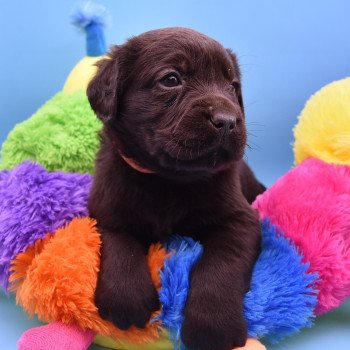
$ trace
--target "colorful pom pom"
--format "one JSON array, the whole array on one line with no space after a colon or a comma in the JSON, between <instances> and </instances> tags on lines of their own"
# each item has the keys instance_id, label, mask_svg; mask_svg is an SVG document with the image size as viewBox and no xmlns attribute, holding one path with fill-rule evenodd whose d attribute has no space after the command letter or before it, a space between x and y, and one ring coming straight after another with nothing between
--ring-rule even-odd
<instances>
[{"instance_id":1,"label":"colorful pom pom","mask_svg":"<svg viewBox=\"0 0 350 350\"><path fill-rule=\"evenodd\" d=\"M10 262L20 253L24 252L28 247L70 221L75 217L88 215L87 206L87 201L91 180L90 175L62 173L64 172L49 173L40 165L28 162L24 162L10 172L6 171L0 171L0 286L7 290L8 284Z\"/></svg>"}]
</instances>

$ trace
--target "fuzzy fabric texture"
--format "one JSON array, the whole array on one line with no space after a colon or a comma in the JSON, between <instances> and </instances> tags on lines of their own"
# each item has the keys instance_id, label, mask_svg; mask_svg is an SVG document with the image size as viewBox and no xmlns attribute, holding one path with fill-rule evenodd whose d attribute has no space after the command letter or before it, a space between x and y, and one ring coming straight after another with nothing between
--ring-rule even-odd
<instances>
[{"instance_id":1,"label":"fuzzy fabric texture","mask_svg":"<svg viewBox=\"0 0 350 350\"><path fill-rule=\"evenodd\" d=\"M71 14L71 20L74 25L81 29L88 27L93 24L101 25L99 26L104 27L110 22L110 15L107 10L105 6L95 3L91 1L86 1L86 2L78 4L73 10Z\"/></svg>"},{"instance_id":2,"label":"fuzzy fabric texture","mask_svg":"<svg viewBox=\"0 0 350 350\"><path fill-rule=\"evenodd\" d=\"M25 252L18 255L12 264L12 273L10 280L12 287L16 292L16 302L23 306L25 311L31 316L36 315L44 322L54 322L59 321L69 325L74 324L84 329L89 329L96 333L131 343L141 343L153 341L158 338L159 322L152 322L144 329L133 327L127 331L118 330L111 322L101 319L94 303L94 293L96 286L100 260L100 237L95 227L95 221L88 218L75 218L66 226L57 230L54 235L49 235L38 241ZM150 252L153 256L149 257L148 264L160 264L151 268L159 273L167 252L159 246L153 246ZM154 282L156 284L159 279L159 275Z\"/></svg>"},{"instance_id":3,"label":"fuzzy fabric texture","mask_svg":"<svg viewBox=\"0 0 350 350\"><path fill-rule=\"evenodd\" d=\"M191 270L202 256L203 248L199 243L188 237L175 236L166 246L166 251L172 253L169 258L165 260L163 269L161 272L161 287L159 295L162 306L160 315L155 320L162 320L162 325L169 331L170 339L173 343L176 350L182 347L180 336L181 336L181 330L184 318L183 313L189 290L189 278Z\"/></svg>"},{"instance_id":4,"label":"fuzzy fabric texture","mask_svg":"<svg viewBox=\"0 0 350 350\"><path fill-rule=\"evenodd\" d=\"M182 315L188 292L190 272L192 267L201 256L202 247L190 238L176 238L169 244L168 249L171 253L171 257L158 245L152 246L149 252L148 260L154 284L159 287L159 272L162 268L161 278L162 286L160 292L162 310L159 316L155 316L146 329L141 330L134 327L127 331L118 330L111 323L100 318L93 300L98 273L100 240L93 221L87 218L75 219L63 229L58 229L54 235L48 235L15 259L13 263L12 285L16 290L16 299L30 315L38 315L40 319L46 322L60 321L66 324L77 324L84 329L90 329L97 333L111 337L119 341L133 343L151 342L157 340L159 325L155 320L161 320L163 325L171 334L170 338L176 348L185 349L180 342L180 333L183 320ZM263 240L262 253L254 269L251 290L247 293L245 301L245 313L248 324L249 337L268 337L271 341L280 339L297 331L301 328L311 325L316 298L316 292L312 287L316 275L305 273L308 266L301 263L302 258L293 245L279 233L275 234L277 230L266 221L263 225Z\"/></svg>"},{"instance_id":5,"label":"fuzzy fabric texture","mask_svg":"<svg viewBox=\"0 0 350 350\"><path fill-rule=\"evenodd\" d=\"M71 15L71 19L73 24L79 28L85 30L86 36L86 50L88 56L100 56L106 54L107 48L103 29L106 24L109 20L109 14L104 6L99 4L94 3L90 1L88 1L78 5L73 11Z\"/></svg>"},{"instance_id":6,"label":"fuzzy fabric texture","mask_svg":"<svg viewBox=\"0 0 350 350\"><path fill-rule=\"evenodd\" d=\"M248 336L260 339L264 337L268 338L271 342L275 342L304 328L312 325L314 317L313 311L317 301L316 292L313 286L317 275L307 273L308 264L302 263L302 257L292 242L284 237L274 226L270 225L268 221L263 221L262 226L262 252L254 268L251 287L245 298L245 315L248 325ZM162 305L162 310L158 319L162 320L162 325L168 330L175 349L185 349L180 339L181 329L183 321L183 313L189 289L189 280L191 270L201 256L203 248L198 242L194 242L191 238L181 237L175 237L167 246L167 250L173 253L165 262L161 277L162 287L160 293L160 298Z\"/></svg>"},{"instance_id":7,"label":"fuzzy fabric texture","mask_svg":"<svg viewBox=\"0 0 350 350\"><path fill-rule=\"evenodd\" d=\"M94 338L94 333L89 330L83 330L79 327L75 325L68 326L60 322L55 322L50 324L30 329L23 333L17 344L18 344L18 350L87 350L91 344Z\"/></svg>"},{"instance_id":8,"label":"fuzzy fabric texture","mask_svg":"<svg viewBox=\"0 0 350 350\"><path fill-rule=\"evenodd\" d=\"M310 263L309 271L318 275L316 286L319 291L316 313L321 314L339 306L350 294L350 167L331 165L316 159L308 159L282 177L269 189L262 195L258 196L253 206L259 211L261 218L269 218L273 224L277 225L294 243L304 256L304 262Z\"/></svg>"},{"instance_id":9,"label":"fuzzy fabric texture","mask_svg":"<svg viewBox=\"0 0 350 350\"><path fill-rule=\"evenodd\" d=\"M76 217L88 215L87 201L91 180L91 175L69 174L61 172L49 173L40 165L29 162L24 162L10 172L6 171L0 171L0 287L8 288L9 269L11 260L47 234L51 233Z\"/></svg>"},{"instance_id":10,"label":"fuzzy fabric texture","mask_svg":"<svg viewBox=\"0 0 350 350\"><path fill-rule=\"evenodd\" d=\"M1 154L0 169L10 169L25 160L29 160L36 161L50 171L64 171L69 172L92 173L95 155L99 146L98 132L101 128L101 123L92 111L85 92L77 92L70 94L64 92L60 92L51 99L32 116L27 120L19 124L11 131L2 147Z\"/></svg>"},{"instance_id":11,"label":"fuzzy fabric texture","mask_svg":"<svg viewBox=\"0 0 350 350\"><path fill-rule=\"evenodd\" d=\"M248 324L248 333L250 337L261 339L265 338L274 343L297 332L303 328L312 326L315 315L314 310L317 303L317 292L315 282L318 274L308 272L309 263L302 263L303 256L291 240L285 237L282 231L265 219L262 223L262 250L254 268L250 291L246 295L244 305L245 314Z\"/></svg>"},{"instance_id":12,"label":"fuzzy fabric texture","mask_svg":"<svg viewBox=\"0 0 350 350\"><path fill-rule=\"evenodd\" d=\"M294 146L295 162L297 164L310 157L317 158L326 162L338 164L350 165L350 138L349 134L350 126L350 77L332 83L324 87L309 99L299 117L298 123L294 129L295 142Z\"/></svg>"},{"instance_id":13,"label":"fuzzy fabric texture","mask_svg":"<svg viewBox=\"0 0 350 350\"><path fill-rule=\"evenodd\" d=\"M41 207L35 211L33 205L38 197L46 211L42 214L57 224L60 217L60 227L72 219L72 213L86 213L87 194L91 181L91 175L79 175L80 182L71 180L78 174L56 173L48 173L39 165L26 162L13 170L0 172L3 188L10 193L15 189L24 191L15 196L18 201L6 202L7 217L18 222L18 217L24 220L19 221L23 227L15 239L28 243L28 237L36 242L13 260L11 282L13 288L17 293L17 300L30 315L36 314L45 322L60 321L69 324L73 323L98 333L128 342L140 342L156 338L158 331L158 322L151 323L146 331L136 330L125 332L116 329L110 323L100 319L93 301L93 297L99 263L99 236L90 219L74 219L69 225L50 234L54 229L42 229L42 236L35 236L42 224L42 216L36 217L32 212L41 214ZM263 250L254 270L251 292L247 293L246 310L250 336L268 336L272 339L282 337L310 324L316 294L310 288L314 275L304 274L307 267L301 263L301 258L291 242L285 240L280 232L263 223ZM187 296L191 268L201 256L202 247L189 238L175 238L167 247L168 254L159 244L151 247L148 258L152 279L157 289L161 288L160 295L164 307L159 315L154 315L154 320L161 320L170 331L173 342L179 345L179 336L183 319L182 314ZM0 247L7 249L8 237L15 236L11 231L3 231L3 240ZM30 226L31 234L27 237L22 237L26 225ZM71 185L74 192L67 195L67 182ZM71 202L62 201L62 197L67 196ZM160 278L159 274L165 258L165 264ZM19 208L23 211L23 215L17 216ZM79 200L74 201L75 194L79 194ZM58 208L57 212L51 213L52 208ZM9 184L13 185L14 189L10 188ZM52 205L57 202L61 205Z\"/></svg>"}]
</instances>

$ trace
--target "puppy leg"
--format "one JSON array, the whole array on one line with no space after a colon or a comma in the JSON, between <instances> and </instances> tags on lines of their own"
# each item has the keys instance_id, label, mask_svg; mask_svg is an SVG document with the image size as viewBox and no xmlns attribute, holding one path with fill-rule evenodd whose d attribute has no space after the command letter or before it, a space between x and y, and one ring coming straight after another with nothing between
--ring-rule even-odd
<instances>
[{"instance_id":1,"label":"puppy leg","mask_svg":"<svg viewBox=\"0 0 350 350\"><path fill-rule=\"evenodd\" d=\"M247 328L243 313L243 300L245 293L249 288L252 267L259 251L259 224L243 220L237 221L233 224L223 227L211 228L211 234L201 240L204 250L202 258L192 272L190 290L185 310L185 318L182 330L182 340L187 347L192 350L229 350L235 347L244 346L247 339Z\"/></svg>"},{"instance_id":2,"label":"puppy leg","mask_svg":"<svg viewBox=\"0 0 350 350\"><path fill-rule=\"evenodd\" d=\"M117 327L124 330L133 325L140 327L144 327L150 318L151 314L159 308L159 301L158 294L152 282L146 261L145 250L137 240L127 234L113 232L107 229L100 228L102 242L100 270L95 295L95 302L101 317L110 320Z\"/></svg>"},{"instance_id":3,"label":"puppy leg","mask_svg":"<svg viewBox=\"0 0 350 350\"><path fill-rule=\"evenodd\" d=\"M240 163L240 167L239 171L240 177L240 181L243 194L247 200L249 204L252 204L257 196L262 193L266 190L266 187L257 180L253 172L247 164L242 160Z\"/></svg>"}]
</instances>

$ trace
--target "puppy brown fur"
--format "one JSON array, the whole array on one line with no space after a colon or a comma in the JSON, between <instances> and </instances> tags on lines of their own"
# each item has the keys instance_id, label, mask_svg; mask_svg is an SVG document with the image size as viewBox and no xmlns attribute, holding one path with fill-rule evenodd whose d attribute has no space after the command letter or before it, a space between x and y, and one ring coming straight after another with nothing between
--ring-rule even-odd
<instances>
[{"instance_id":1,"label":"puppy brown fur","mask_svg":"<svg viewBox=\"0 0 350 350\"><path fill-rule=\"evenodd\" d=\"M240 74L235 56L211 38L191 30L182 28L168 28L149 32L128 40L124 45L112 47L108 58L100 62L98 72L87 88L91 106L104 123L89 204L90 215L97 219L102 239L101 264L95 298L101 316L112 321L119 328L126 329L133 325L141 328L149 320L151 313L159 307L158 296L150 278L145 259L146 250L152 242L165 240L172 234L188 235L204 244L203 257L191 273L191 287L186 305L182 339L189 349L212 350L225 350L244 345L247 337L246 326L243 316L243 297L249 286L252 267L259 252L260 232L259 219L249 204L264 188L255 178L248 166L242 160L246 139L243 103L240 85ZM144 173L136 170L127 163L122 156L130 158L153 173Z\"/></svg>"}]
</instances>

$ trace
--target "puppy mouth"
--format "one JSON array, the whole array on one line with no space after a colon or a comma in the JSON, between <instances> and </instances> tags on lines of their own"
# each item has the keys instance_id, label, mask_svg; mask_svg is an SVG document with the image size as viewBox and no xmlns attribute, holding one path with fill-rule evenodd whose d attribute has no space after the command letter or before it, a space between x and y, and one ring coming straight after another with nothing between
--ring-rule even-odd
<instances>
[{"instance_id":1,"label":"puppy mouth","mask_svg":"<svg viewBox=\"0 0 350 350\"><path fill-rule=\"evenodd\" d=\"M177 161L189 162L198 160L203 159L217 152L218 145L216 144L211 146L203 147L199 141L196 145L188 146L186 141L184 142L176 142L169 147L164 149L164 152L168 157Z\"/></svg>"},{"instance_id":2,"label":"puppy mouth","mask_svg":"<svg viewBox=\"0 0 350 350\"><path fill-rule=\"evenodd\" d=\"M162 164L166 168L177 170L181 170L190 172L197 171L202 171L215 172L223 169L228 166L229 157L225 157L221 154L216 153L201 156L196 158L186 159L181 159L168 154L166 154L168 159Z\"/></svg>"},{"instance_id":3,"label":"puppy mouth","mask_svg":"<svg viewBox=\"0 0 350 350\"><path fill-rule=\"evenodd\" d=\"M235 150L224 146L219 141L213 145L204 148L196 147L185 147L187 146L177 144L177 148L165 149L162 151L163 156L159 158L160 160L160 165L165 168L178 170L193 171L203 171L216 172L228 166L236 158L240 158L241 154L237 156Z\"/></svg>"}]
</instances>

